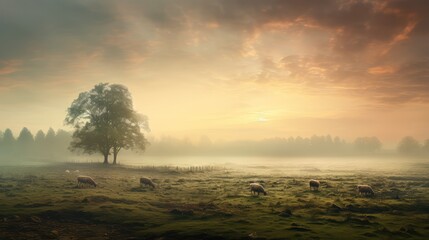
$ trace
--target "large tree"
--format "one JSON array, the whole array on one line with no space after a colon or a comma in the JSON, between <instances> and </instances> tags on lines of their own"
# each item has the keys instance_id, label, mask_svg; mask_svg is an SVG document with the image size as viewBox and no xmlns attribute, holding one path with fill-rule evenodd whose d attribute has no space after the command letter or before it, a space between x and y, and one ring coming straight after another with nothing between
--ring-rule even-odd
<instances>
[{"instance_id":1,"label":"large tree","mask_svg":"<svg viewBox=\"0 0 429 240\"><path fill-rule=\"evenodd\" d=\"M91 154L97 152L101 153L104 157L104 163L108 164L108 157L113 151L114 157L114 163L116 163L117 155L121 149L127 149L131 148L144 150L148 142L141 131L143 129L148 130L147 119L141 116L133 110L131 94L125 86L117 84L99 83L90 91L80 93L78 98L74 100L68 111L67 116L65 120L66 124L72 125L75 129L72 141L70 146L72 150L81 149L86 153Z\"/></svg>"}]
</instances>

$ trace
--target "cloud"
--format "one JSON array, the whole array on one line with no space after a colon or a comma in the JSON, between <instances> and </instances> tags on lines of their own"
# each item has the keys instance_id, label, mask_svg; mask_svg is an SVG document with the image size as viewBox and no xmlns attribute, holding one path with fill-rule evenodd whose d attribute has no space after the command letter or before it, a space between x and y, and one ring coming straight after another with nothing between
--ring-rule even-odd
<instances>
[{"instance_id":1,"label":"cloud","mask_svg":"<svg viewBox=\"0 0 429 240\"><path fill-rule=\"evenodd\" d=\"M368 73L375 75L379 75L390 74L394 73L396 71L394 67L390 66L386 65L388 66L377 66L368 68Z\"/></svg>"},{"instance_id":2,"label":"cloud","mask_svg":"<svg viewBox=\"0 0 429 240\"><path fill-rule=\"evenodd\" d=\"M332 32L332 47L337 51L349 52L362 50L374 44L382 44L405 39L424 16L423 12L410 9L405 12L395 4L388 1L333 1L329 0L307 1L300 1L292 0L286 1L272 0L268 1L248 0L222 1L182 1L178 3L174 1L162 1L158 4L151 2L132 5L136 9L141 9L141 13L153 24L163 29L171 29L182 30L186 28L189 21L202 27L215 23L220 28L226 28L232 31L242 32L252 35L259 31L274 29L286 29L296 25L306 28L323 28Z\"/></svg>"},{"instance_id":3,"label":"cloud","mask_svg":"<svg viewBox=\"0 0 429 240\"><path fill-rule=\"evenodd\" d=\"M5 61L0 61L0 75L6 75L14 73L18 71L19 70L19 66L23 63L21 61L17 60L3 60Z\"/></svg>"},{"instance_id":4,"label":"cloud","mask_svg":"<svg viewBox=\"0 0 429 240\"><path fill-rule=\"evenodd\" d=\"M2 33L2 43L0 47L0 58L4 59L11 56L17 57L21 56L30 57L34 56L41 52L73 51L77 45L83 46L96 44L101 34L112 20L108 10L104 5L99 2L73 1L65 1L43 0L37 2L25 0L23 1L3 1L0 5L2 12L0 24L0 30Z\"/></svg>"},{"instance_id":5,"label":"cloud","mask_svg":"<svg viewBox=\"0 0 429 240\"><path fill-rule=\"evenodd\" d=\"M218 79L229 79L233 85L237 81L254 81L261 85L270 82L301 85L308 88L309 92L336 91L360 96L363 90L366 97L384 102L429 101L424 92L429 86L427 67L429 51L424 49L428 40L429 18L426 14L429 10L429 3L424 0L401 1L397 0L384 1L324 0L229 0L211 1L189 0L180 1L168 0L128 1L66 1L46 0L36 1L25 0L21 1L2 1L0 20L0 75L14 75L8 81L27 82L71 81L71 77L92 79L110 77L115 72L118 76L143 72L148 75L166 79L179 75L188 76L205 76L211 81Z\"/></svg>"},{"instance_id":6,"label":"cloud","mask_svg":"<svg viewBox=\"0 0 429 240\"><path fill-rule=\"evenodd\" d=\"M392 41L400 34L408 34L403 30L408 28L411 33L416 20L422 18L409 13L396 12L396 5L381 1L335 1L331 0L303 1L291 0L287 1L271 0L267 1L251 0L198 1L188 0L178 2L170 0L144 1L123 1L119 3L112 1L63 1L43 0L36 3L32 1L7 1L2 3L2 9L7 9L3 15L0 27L3 33L0 59L19 53L29 55L40 52L61 51L75 51L93 47L104 43L104 38L111 38L113 33L117 37L127 33L144 40L155 39L161 33L167 33L180 38L182 33L205 32L214 27L243 34L241 41L245 42L257 32L275 29L286 29L292 26L299 26L303 28L324 28L332 33L332 47L339 51L358 51L375 43L384 43ZM134 31L140 26L139 32Z\"/></svg>"},{"instance_id":7,"label":"cloud","mask_svg":"<svg viewBox=\"0 0 429 240\"><path fill-rule=\"evenodd\" d=\"M300 56L292 55L284 58L279 62L283 65L275 70L289 73L287 76L276 80L279 81L294 82L305 84L307 88L315 90L313 92L320 94L334 90L349 94L350 96L363 97L387 104L394 104L403 103L411 101L425 102L429 102L429 95L427 94L429 90L429 59L409 61L396 65L381 65L372 62L344 61L334 57L320 55L312 56Z\"/></svg>"}]
</instances>

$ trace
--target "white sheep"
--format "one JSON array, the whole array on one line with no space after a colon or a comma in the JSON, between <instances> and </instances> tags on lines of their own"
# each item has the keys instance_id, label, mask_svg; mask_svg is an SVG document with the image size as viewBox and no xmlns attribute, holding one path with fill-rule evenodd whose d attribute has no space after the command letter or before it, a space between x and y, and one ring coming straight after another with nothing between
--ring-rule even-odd
<instances>
[{"instance_id":1,"label":"white sheep","mask_svg":"<svg viewBox=\"0 0 429 240\"><path fill-rule=\"evenodd\" d=\"M357 191L358 191L360 195L373 195L375 194L371 186L367 185L358 185L357 187Z\"/></svg>"},{"instance_id":2,"label":"white sheep","mask_svg":"<svg viewBox=\"0 0 429 240\"><path fill-rule=\"evenodd\" d=\"M151 179L145 177L141 177L140 180L140 184L143 185L148 185L152 187L153 188L157 187L156 186Z\"/></svg>"},{"instance_id":3,"label":"white sheep","mask_svg":"<svg viewBox=\"0 0 429 240\"><path fill-rule=\"evenodd\" d=\"M67 173L71 173L70 172L68 169L64 171Z\"/></svg>"},{"instance_id":4,"label":"white sheep","mask_svg":"<svg viewBox=\"0 0 429 240\"><path fill-rule=\"evenodd\" d=\"M264 188L263 186L258 183L251 183L250 186L250 190L252 194L256 194L257 193L259 197L260 192L261 193L264 193L262 194L267 195L267 193Z\"/></svg>"},{"instance_id":5,"label":"white sheep","mask_svg":"<svg viewBox=\"0 0 429 240\"><path fill-rule=\"evenodd\" d=\"M318 189L320 185L320 181L312 179L312 180L309 181L310 190L318 190Z\"/></svg>"},{"instance_id":6,"label":"white sheep","mask_svg":"<svg viewBox=\"0 0 429 240\"><path fill-rule=\"evenodd\" d=\"M91 177L87 176L78 176L77 179L77 184L78 188L81 184L87 184L91 185L95 187L97 187L97 184Z\"/></svg>"}]
</instances>

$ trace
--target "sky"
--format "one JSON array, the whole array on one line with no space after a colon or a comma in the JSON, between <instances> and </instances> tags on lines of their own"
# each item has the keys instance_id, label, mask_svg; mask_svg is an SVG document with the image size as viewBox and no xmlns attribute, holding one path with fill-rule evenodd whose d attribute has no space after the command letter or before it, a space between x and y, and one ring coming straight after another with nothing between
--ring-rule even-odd
<instances>
[{"instance_id":1,"label":"sky","mask_svg":"<svg viewBox=\"0 0 429 240\"><path fill-rule=\"evenodd\" d=\"M135 109L148 117L152 137L171 137L197 139L203 136L213 139L234 140L329 134L351 140L363 136L377 136L384 142L396 142L408 134L422 140L429 137L429 0L382 0L378 1L328 0L220 0L216 1L180 0L115 1L111 0L1 0L0 8L0 129L10 128L17 134L22 127L27 127L34 132L39 129L58 128L69 129L63 124L67 109L80 92L89 90L97 83L104 82L124 84L132 93Z\"/></svg>"}]
</instances>

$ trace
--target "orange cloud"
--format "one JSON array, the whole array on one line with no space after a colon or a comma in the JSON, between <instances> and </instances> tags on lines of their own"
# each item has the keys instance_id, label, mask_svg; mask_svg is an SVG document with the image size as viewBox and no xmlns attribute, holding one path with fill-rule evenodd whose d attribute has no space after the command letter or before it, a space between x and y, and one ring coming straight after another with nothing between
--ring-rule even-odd
<instances>
[{"instance_id":1,"label":"orange cloud","mask_svg":"<svg viewBox=\"0 0 429 240\"><path fill-rule=\"evenodd\" d=\"M376 75L390 74L395 72L397 70L394 67L390 66L378 66L374 67L368 68L367 72L371 74Z\"/></svg>"},{"instance_id":2,"label":"orange cloud","mask_svg":"<svg viewBox=\"0 0 429 240\"><path fill-rule=\"evenodd\" d=\"M0 75L6 75L11 74L18 71L19 67L20 66L22 65L22 61L16 60L3 60L5 61L0 61Z\"/></svg>"}]
</instances>

